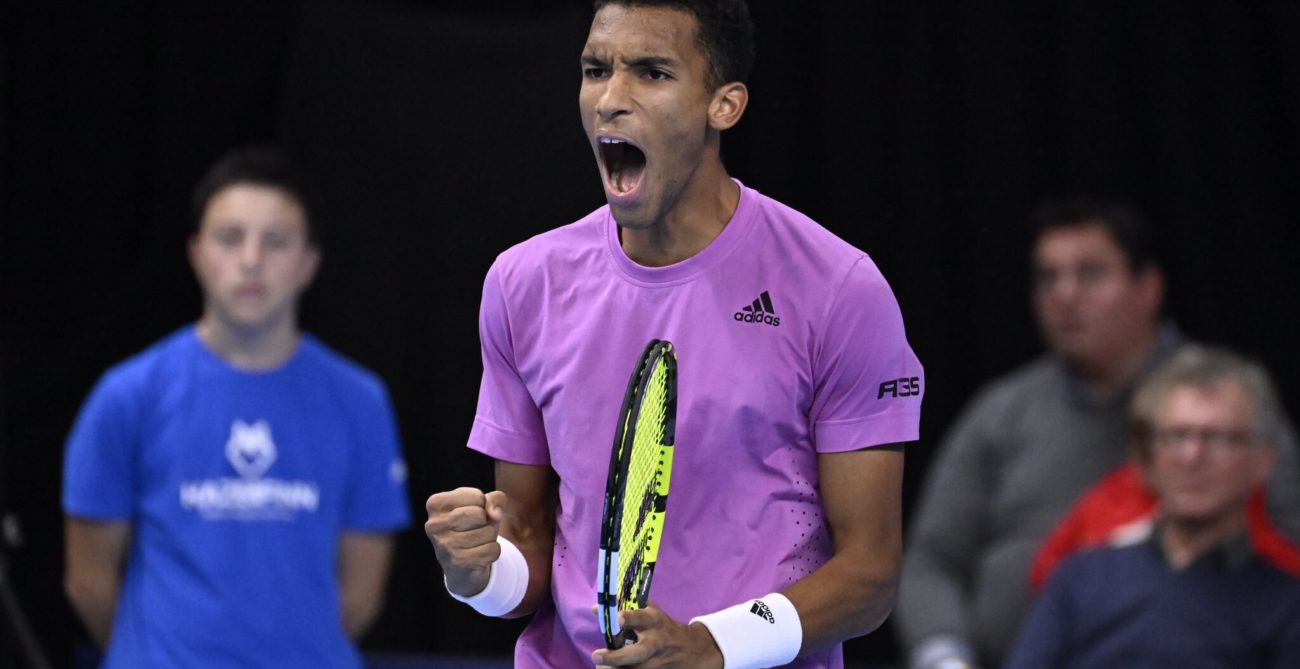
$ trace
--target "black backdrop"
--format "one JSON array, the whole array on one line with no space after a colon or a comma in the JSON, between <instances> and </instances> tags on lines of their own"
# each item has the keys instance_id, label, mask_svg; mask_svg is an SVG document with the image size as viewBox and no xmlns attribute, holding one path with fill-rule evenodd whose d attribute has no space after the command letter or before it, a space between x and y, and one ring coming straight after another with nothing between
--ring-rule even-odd
<instances>
[{"instance_id":1,"label":"black backdrop","mask_svg":"<svg viewBox=\"0 0 1300 669\"><path fill-rule=\"evenodd\" d=\"M475 322L481 276L497 252L534 233L572 220L602 203L598 179L575 112L580 50L590 15L586 2L428 3L360 0L65 3L31 0L0 5L0 334L0 502L15 521L4 524L18 595L58 663L81 635L61 594L60 475L62 441L83 397L103 369L198 315L200 298L183 257L189 189L206 165L232 144L277 139L298 153L321 187L326 261L302 313L305 326L386 378L395 399L411 473L411 508L419 519L427 494L458 485L490 483L490 463L465 451L479 371ZM873 256L894 286L929 381L921 443L909 450L906 495L910 504L942 430L979 384L1040 351L1026 299L1024 214L1045 193L1100 193L1129 198L1147 208L1164 231L1173 316L1193 336L1241 347L1273 366L1294 414L1300 386L1296 299L1300 254L1300 6L1290 0L1003 3L755 2L761 49L747 117L723 141L728 166L743 181L801 209ZM504 653L520 623L479 620L443 595L428 543L416 527L400 540L387 610L364 644L375 651ZM889 660L898 656L886 631L848 645L851 660Z\"/></svg>"}]
</instances>

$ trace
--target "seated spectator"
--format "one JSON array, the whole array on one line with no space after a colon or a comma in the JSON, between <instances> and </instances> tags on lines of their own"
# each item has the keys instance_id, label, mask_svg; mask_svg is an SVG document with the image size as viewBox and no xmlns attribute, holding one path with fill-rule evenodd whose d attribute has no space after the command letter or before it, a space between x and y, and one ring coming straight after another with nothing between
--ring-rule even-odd
<instances>
[{"instance_id":1,"label":"seated spectator","mask_svg":"<svg viewBox=\"0 0 1300 669\"><path fill-rule=\"evenodd\" d=\"M1146 539L1158 513L1158 501L1144 480L1138 462L1128 462L1106 477L1086 493L1044 543L1035 557L1030 574L1031 587L1037 593L1058 565L1066 558L1079 550L1107 545L1124 546ZM1248 535L1252 548L1265 559L1278 568L1300 577L1300 548L1281 533L1269 516L1263 486L1252 494L1247 512Z\"/></svg>"},{"instance_id":2,"label":"seated spectator","mask_svg":"<svg viewBox=\"0 0 1300 669\"><path fill-rule=\"evenodd\" d=\"M1124 204L1079 199L1043 202L1033 217L1033 305L1048 353L984 387L948 430L925 481L906 543L896 620L913 669L1000 666L1031 603L1026 574L1036 549L1082 492L1125 460L1125 407L1132 384L1145 371L1183 342L1173 324L1161 324L1165 282L1154 251L1155 236L1142 214Z\"/></svg>"},{"instance_id":3,"label":"seated spectator","mask_svg":"<svg viewBox=\"0 0 1300 669\"><path fill-rule=\"evenodd\" d=\"M1126 461L1129 454L1127 409L1134 384L1184 342L1173 324L1163 319L1164 282L1154 246L1155 235L1144 217L1131 206L1113 202L1074 199L1044 202L1033 216L1033 307L1049 352L981 389L951 427L926 478L908 533L895 620L913 669L1001 666L1031 605L1030 566L1039 547L1084 492ZM1300 481L1292 438L1286 437L1279 445L1274 477L1268 487L1268 505L1274 522L1291 538L1300 538Z\"/></svg>"},{"instance_id":4,"label":"seated spectator","mask_svg":"<svg viewBox=\"0 0 1300 669\"><path fill-rule=\"evenodd\" d=\"M1300 667L1300 580L1264 559L1250 541L1248 508L1273 467L1282 419L1272 384L1261 367L1230 352L1190 346L1177 353L1140 385L1132 404L1134 444L1140 476L1155 494L1159 512L1144 540L1127 547L1090 549L1069 558L1053 575L1032 610L1007 663L1007 669L1153 667L1248 669Z\"/></svg>"}]
</instances>

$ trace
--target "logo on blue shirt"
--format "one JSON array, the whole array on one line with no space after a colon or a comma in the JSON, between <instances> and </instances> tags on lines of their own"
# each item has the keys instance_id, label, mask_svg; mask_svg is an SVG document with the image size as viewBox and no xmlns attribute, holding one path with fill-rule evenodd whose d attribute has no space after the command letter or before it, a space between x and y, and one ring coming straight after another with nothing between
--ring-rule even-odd
<instances>
[{"instance_id":1,"label":"logo on blue shirt","mask_svg":"<svg viewBox=\"0 0 1300 669\"><path fill-rule=\"evenodd\" d=\"M270 425L264 420L248 423L237 419L232 422L230 434L225 446L225 457L240 477L227 477L181 482L179 500L183 509L197 512L207 520L262 521L294 519L298 514L316 512L320 495L318 485L309 481L262 478L277 459L277 450L272 438Z\"/></svg>"},{"instance_id":2,"label":"logo on blue shirt","mask_svg":"<svg viewBox=\"0 0 1300 669\"><path fill-rule=\"evenodd\" d=\"M250 425L237 419L232 423L230 436L226 446L226 456L237 472L245 479L253 479L261 477L276 459L277 452L271 437L270 428L266 420L260 420Z\"/></svg>"}]
</instances>

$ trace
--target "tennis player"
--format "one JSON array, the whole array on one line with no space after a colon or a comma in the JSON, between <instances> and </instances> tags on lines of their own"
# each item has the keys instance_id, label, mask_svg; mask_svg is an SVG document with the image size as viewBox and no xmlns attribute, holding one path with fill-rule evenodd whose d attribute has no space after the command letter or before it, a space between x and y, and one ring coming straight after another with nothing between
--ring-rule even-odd
<instances>
[{"instance_id":1,"label":"tennis player","mask_svg":"<svg viewBox=\"0 0 1300 669\"><path fill-rule=\"evenodd\" d=\"M842 667L841 641L876 629L893 607L901 550L902 443L918 438L923 371L906 341L898 303L872 260L800 213L729 177L720 156L720 135L741 120L749 98L746 79L753 59L753 28L743 1L599 2L581 58L580 110L608 203L576 222L532 238L502 253L487 273L479 318L484 373L469 446L495 459L495 491L462 488L429 497L426 528L451 593L488 616L533 616L514 648L516 667ZM630 365L652 337L672 340L678 355L678 412L672 490L648 608L624 614L621 625L636 632L637 643L607 651L594 612L602 500L611 444Z\"/></svg>"}]
</instances>

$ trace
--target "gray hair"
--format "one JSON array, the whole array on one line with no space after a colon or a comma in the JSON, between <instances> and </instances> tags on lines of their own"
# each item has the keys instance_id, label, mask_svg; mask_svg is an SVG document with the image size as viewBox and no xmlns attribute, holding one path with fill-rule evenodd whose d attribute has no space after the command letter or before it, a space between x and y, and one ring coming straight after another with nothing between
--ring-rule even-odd
<instances>
[{"instance_id":1,"label":"gray hair","mask_svg":"<svg viewBox=\"0 0 1300 669\"><path fill-rule=\"evenodd\" d=\"M1269 374L1260 363L1228 349L1201 345L1186 345L1181 347L1141 381L1133 397L1130 414L1130 430L1138 455L1144 459L1149 456L1149 442L1157 412L1165 399L1173 389L1188 386L1200 389L1212 388L1225 383L1235 383L1245 392L1250 406L1255 434L1268 442L1275 442L1282 433L1283 418L1279 398Z\"/></svg>"}]
</instances>

